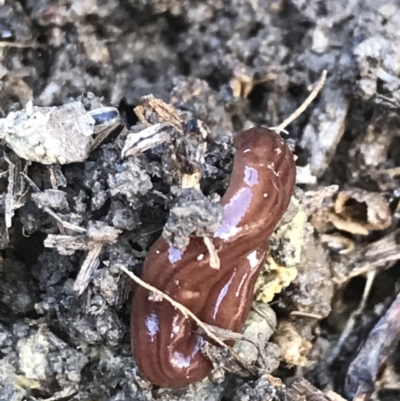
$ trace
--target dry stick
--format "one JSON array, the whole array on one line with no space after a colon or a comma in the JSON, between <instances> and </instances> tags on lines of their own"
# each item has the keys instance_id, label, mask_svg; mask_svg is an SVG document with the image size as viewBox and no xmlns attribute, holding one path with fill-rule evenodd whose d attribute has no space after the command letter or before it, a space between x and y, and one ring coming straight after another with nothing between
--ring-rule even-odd
<instances>
[{"instance_id":1,"label":"dry stick","mask_svg":"<svg viewBox=\"0 0 400 401\"><path fill-rule=\"evenodd\" d=\"M384 314L374 326L369 333L366 340L354 359L350 364L348 368L345 380L344 393L349 398L353 398L353 401L369 400L376 389L382 369L387 364L387 360L394 352L396 348L400 334L400 293L396 297L392 302L390 306Z\"/></svg>"},{"instance_id":2,"label":"dry stick","mask_svg":"<svg viewBox=\"0 0 400 401\"><path fill-rule=\"evenodd\" d=\"M284 129L302 114L309 106L316 97L324 85L326 80L327 70L324 70L317 84L306 99L300 106L298 109L282 122L279 126L270 128L272 130L279 132L284 131Z\"/></svg>"},{"instance_id":3,"label":"dry stick","mask_svg":"<svg viewBox=\"0 0 400 401\"><path fill-rule=\"evenodd\" d=\"M154 293L158 296L168 301L172 306L178 310L187 318L193 319L196 323L207 335L209 337L219 345L224 348L228 350L231 354L241 365L247 369L249 369L248 364L229 346L222 341L216 336L212 332L207 326L204 322L202 322L199 318L183 305L174 300L169 296L160 290L147 283L128 270L125 266L121 265L120 264L119 268L138 284L144 288Z\"/></svg>"},{"instance_id":4,"label":"dry stick","mask_svg":"<svg viewBox=\"0 0 400 401\"><path fill-rule=\"evenodd\" d=\"M362 298L359 305L356 310L354 310L350 316L340 337L333 349L331 350L330 354L327 359L327 364L332 364L333 362L339 354L343 346L354 327L356 320L363 311L364 309L374 281L376 274L376 270L375 270L368 273L366 282Z\"/></svg>"}]
</instances>

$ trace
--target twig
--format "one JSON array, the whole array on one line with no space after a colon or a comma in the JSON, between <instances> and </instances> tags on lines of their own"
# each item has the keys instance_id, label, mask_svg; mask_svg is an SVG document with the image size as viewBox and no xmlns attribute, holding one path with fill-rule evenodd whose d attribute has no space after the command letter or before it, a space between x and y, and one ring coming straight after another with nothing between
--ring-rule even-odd
<instances>
[{"instance_id":1,"label":"twig","mask_svg":"<svg viewBox=\"0 0 400 401\"><path fill-rule=\"evenodd\" d=\"M92 273L96 270L99 265L99 257L103 249L105 244L100 242L95 242L91 247L80 269L73 286L73 290L77 292L79 296L84 292L88 285L89 284Z\"/></svg>"},{"instance_id":2,"label":"twig","mask_svg":"<svg viewBox=\"0 0 400 401\"><path fill-rule=\"evenodd\" d=\"M350 364L346 375L344 392L348 399L355 401L365 401L369 400L376 389L377 382L382 372L382 369L387 363L388 358L395 353L400 333L400 293L398 295L384 315L376 324L372 329L363 345L359 350L357 355L354 360Z\"/></svg>"},{"instance_id":3,"label":"twig","mask_svg":"<svg viewBox=\"0 0 400 401\"><path fill-rule=\"evenodd\" d=\"M293 311L289 314L292 316L301 317L305 317L313 319L322 320L323 318L324 317L318 314L309 313L300 311Z\"/></svg>"},{"instance_id":4,"label":"twig","mask_svg":"<svg viewBox=\"0 0 400 401\"><path fill-rule=\"evenodd\" d=\"M155 293L163 299L167 300L170 304L181 312L185 317L189 317L193 319L204 331L207 335L221 346L231 351L231 348L223 342L210 331L208 327L194 314L188 309L179 303L174 300L169 296L160 290L156 288L142 280L123 266L121 264L120 269L124 272L133 280L144 288L150 291Z\"/></svg>"},{"instance_id":5,"label":"twig","mask_svg":"<svg viewBox=\"0 0 400 401\"><path fill-rule=\"evenodd\" d=\"M29 187L25 189L25 181L20 177L21 169L21 163L18 159L16 163L11 161L5 153L4 158L8 165L8 184L6 193L5 198L5 218L6 228L5 232L6 240L9 241L9 236L8 229L12 227L12 220L16 210L23 206L25 204L29 191ZM26 170L28 163L27 163L24 168Z\"/></svg>"},{"instance_id":6,"label":"twig","mask_svg":"<svg viewBox=\"0 0 400 401\"><path fill-rule=\"evenodd\" d=\"M298 109L282 122L278 127L272 127L269 129L279 132L285 131L283 130L296 119L307 109L314 99L315 99L325 83L327 74L327 70L324 70L316 86L305 100L299 107Z\"/></svg>"},{"instance_id":7,"label":"twig","mask_svg":"<svg viewBox=\"0 0 400 401\"><path fill-rule=\"evenodd\" d=\"M331 391L326 393L323 392L314 386L305 379L303 378L299 378L294 381L288 388L287 395L288 401L301 401L305 400L314 401L345 401L340 395Z\"/></svg>"},{"instance_id":8,"label":"twig","mask_svg":"<svg viewBox=\"0 0 400 401\"><path fill-rule=\"evenodd\" d=\"M129 133L126 138L124 146L121 153L122 157L125 158L129 156L134 156L154 147L170 139L169 127L171 127L171 125L167 123L158 123L146 128L139 132L135 133Z\"/></svg>"},{"instance_id":9,"label":"twig","mask_svg":"<svg viewBox=\"0 0 400 401\"><path fill-rule=\"evenodd\" d=\"M400 259L400 229L397 229L378 240L362 247L362 248L350 255L348 260L346 263L348 267L348 273L344 275L336 284L340 285L354 277L367 274L372 271L380 271L389 269L392 266Z\"/></svg>"},{"instance_id":10,"label":"twig","mask_svg":"<svg viewBox=\"0 0 400 401\"><path fill-rule=\"evenodd\" d=\"M213 334L212 330L209 329L208 325L203 322L194 314L187 308L174 300L169 296L163 292L142 280L133 273L128 270L125 266L121 265L120 264L119 268L138 284L144 288L154 293L159 297L168 301L171 305L182 313L186 318L190 318L194 320L199 327L205 332L208 337L214 341L219 345L224 348L244 367L248 370L248 365L231 347L226 344Z\"/></svg>"},{"instance_id":11,"label":"twig","mask_svg":"<svg viewBox=\"0 0 400 401\"><path fill-rule=\"evenodd\" d=\"M5 201L5 215L6 227L7 231L12 225L12 219L14 215L15 210L14 203L14 198L15 176L15 171L16 169L14 164L6 157L5 158L9 166L8 184L6 196ZM8 232L7 235L8 237Z\"/></svg>"},{"instance_id":12,"label":"twig","mask_svg":"<svg viewBox=\"0 0 400 401\"><path fill-rule=\"evenodd\" d=\"M329 356L327 359L327 363L330 364L334 361L339 354L342 348L348 337L351 333L355 325L357 319L362 313L364 309L374 281L376 274L376 270L375 270L368 273L366 282L362 298L359 305L356 310L353 311L345 326L339 339L334 347L331 351Z\"/></svg>"},{"instance_id":13,"label":"twig","mask_svg":"<svg viewBox=\"0 0 400 401\"><path fill-rule=\"evenodd\" d=\"M80 251L88 249L87 239L86 235L76 235L72 236L68 235L59 235L49 234L44 241L44 246L48 248L57 248L60 253L68 251L74 252L78 250Z\"/></svg>"}]
</instances>

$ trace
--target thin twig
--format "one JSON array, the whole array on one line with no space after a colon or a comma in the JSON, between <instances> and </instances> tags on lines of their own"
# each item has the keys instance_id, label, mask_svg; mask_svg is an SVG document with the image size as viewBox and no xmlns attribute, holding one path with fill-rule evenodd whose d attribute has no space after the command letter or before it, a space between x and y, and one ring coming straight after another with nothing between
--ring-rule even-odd
<instances>
[{"instance_id":1,"label":"thin twig","mask_svg":"<svg viewBox=\"0 0 400 401\"><path fill-rule=\"evenodd\" d=\"M128 133L121 154L123 158L130 156L134 156L154 147L169 140L170 140L170 133L169 132L172 126L167 123L158 123L146 128L139 132L135 133Z\"/></svg>"},{"instance_id":2,"label":"thin twig","mask_svg":"<svg viewBox=\"0 0 400 401\"><path fill-rule=\"evenodd\" d=\"M400 234L400 229L397 229L378 240L362 247L357 251L350 255L346 263L348 267L348 272L344 274L335 281L337 285L341 285L353 278L362 275L366 275L372 271L380 272L388 269L394 265L400 258L400 246L399 242Z\"/></svg>"},{"instance_id":3,"label":"thin twig","mask_svg":"<svg viewBox=\"0 0 400 401\"><path fill-rule=\"evenodd\" d=\"M270 128L270 129L279 132L277 133L284 131L284 129L302 114L309 106L316 97L324 85L326 80L327 70L324 70L317 84L303 103L299 107L298 109L282 122L279 126Z\"/></svg>"},{"instance_id":4,"label":"thin twig","mask_svg":"<svg viewBox=\"0 0 400 401\"><path fill-rule=\"evenodd\" d=\"M300 311L293 311L289 314L292 316L300 317L304 317L314 319L320 320L324 317L318 314L309 313Z\"/></svg>"},{"instance_id":5,"label":"thin twig","mask_svg":"<svg viewBox=\"0 0 400 401\"><path fill-rule=\"evenodd\" d=\"M376 274L376 270L375 270L368 273L366 282L362 298L357 309L352 312L339 339L334 347L331 351L329 356L327 359L328 364L331 364L337 357L342 349L343 345L351 333L355 325L357 319L362 313L364 309L370 293Z\"/></svg>"},{"instance_id":6,"label":"thin twig","mask_svg":"<svg viewBox=\"0 0 400 401\"><path fill-rule=\"evenodd\" d=\"M6 196L5 201L5 215L6 227L7 231L12 225L12 219L14 215L15 211L14 200L15 176L15 172L16 168L14 164L6 156L5 158L6 162L8 163L9 169L8 183Z\"/></svg>"},{"instance_id":7,"label":"thin twig","mask_svg":"<svg viewBox=\"0 0 400 401\"><path fill-rule=\"evenodd\" d=\"M367 338L348 368L345 380L344 393L348 399L355 401L370 400L372 395L376 389L383 368L387 363L388 358L395 354L400 334L400 294L398 294L390 306L368 334Z\"/></svg>"},{"instance_id":8,"label":"thin twig","mask_svg":"<svg viewBox=\"0 0 400 401\"><path fill-rule=\"evenodd\" d=\"M207 335L221 346L231 351L231 348L223 342L210 331L206 325L194 314L191 311L181 304L172 299L172 298L160 290L156 288L142 280L123 266L121 264L120 269L124 272L133 280L144 288L150 291L155 293L162 298L166 300L174 307L180 311L185 317L189 317L193 319L204 331Z\"/></svg>"},{"instance_id":9,"label":"thin twig","mask_svg":"<svg viewBox=\"0 0 400 401\"><path fill-rule=\"evenodd\" d=\"M93 273L98 267L100 262L99 257L104 248L105 244L101 242L94 242L91 246L87 255L80 269L73 286L73 290L76 291L79 296L83 293L89 284L91 277Z\"/></svg>"},{"instance_id":10,"label":"thin twig","mask_svg":"<svg viewBox=\"0 0 400 401\"><path fill-rule=\"evenodd\" d=\"M125 266L121 265L120 264L119 268L138 284L144 288L154 293L158 296L167 301L175 308L181 312L186 318L190 318L194 320L199 327L205 332L208 337L214 341L219 345L224 348L244 367L248 369L248 364L229 346L222 341L216 336L213 333L204 322L203 322L194 314L187 308L174 300L169 296L163 292L142 280L133 273L128 270Z\"/></svg>"},{"instance_id":11,"label":"thin twig","mask_svg":"<svg viewBox=\"0 0 400 401\"><path fill-rule=\"evenodd\" d=\"M55 170L51 167L48 169L50 177L50 182L52 186L52 188L56 190L58 189L56 177L54 171ZM56 221L57 225L59 230L62 235L66 235L65 229L61 222Z\"/></svg>"},{"instance_id":12,"label":"thin twig","mask_svg":"<svg viewBox=\"0 0 400 401\"><path fill-rule=\"evenodd\" d=\"M301 400L318 401L346 401L340 395L332 391L327 392L325 393L320 390L303 378L297 378L288 388L287 393L287 397L288 401L297 401Z\"/></svg>"}]
</instances>

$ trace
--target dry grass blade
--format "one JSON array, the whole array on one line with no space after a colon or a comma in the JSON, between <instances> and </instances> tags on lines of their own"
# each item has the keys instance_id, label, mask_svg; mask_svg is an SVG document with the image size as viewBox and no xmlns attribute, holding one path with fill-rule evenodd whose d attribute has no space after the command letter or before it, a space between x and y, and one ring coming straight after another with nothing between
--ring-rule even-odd
<instances>
[{"instance_id":1,"label":"dry grass blade","mask_svg":"<svg viewBox=\"0 0 400 401\"><path fill-rule=\"evenodd\" d=\"M327 70L324 70L322 74L320 79L315 87L311 92L304 102L302 103L298 109L282 122L279 126L270 128L271 129L280 132L284 131L286 127L299 117L309 106L312 102L317 96L321 90L325 83L327 74Z\"/></svg>"}]
</instances>

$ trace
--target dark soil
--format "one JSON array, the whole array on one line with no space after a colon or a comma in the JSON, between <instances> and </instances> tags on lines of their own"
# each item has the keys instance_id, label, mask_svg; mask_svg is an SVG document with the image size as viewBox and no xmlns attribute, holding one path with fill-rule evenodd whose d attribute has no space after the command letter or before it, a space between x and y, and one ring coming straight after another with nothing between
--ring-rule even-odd
<instances>
[{"instance_id":1,"label":"dark soil","mask_svg":"<svg viewBox=\"0 0 400 401\"><path fill-rule=\"evenodd\" d=\"M0 213L0 267L0 401L38 400L117 401L140 400L284 400L287 392L269 373L290 388L293 378L304 377L321 390L331 390L352 400L344 385L347 368L370 331L396 298L400 281L399 217L400 177L400 3L395 0L275 0L63 0L0 0L0 119L24 108L31 99L36 106L61 106L91 92L106 105L118 108L125 128L119 127L82 162L47 165L23 160L12 151L10 143L0 142ZM146 253L167 222L167 232L188 234L177 216L168 212L176 205L185 206L162 144L132 158L120 157L128 133L144 129L133 109L141 103L142 96L151 94L171 105L185 116L203 121L210 131L205 162L201 167L201 191L211 198L211 213L220 213L215 203L228 186L233 156L232 138L241 129L256 125L276 127L302 103L325 69L328 73L324 88L308 109L286 129L299 165L296 196L306 211L311 198L331 185L339 185L310 215L299 245L277 235L271 242L272 256L283 266L291 265L287 252L301 251L301 258L295 264L298 275L289 287L275 297L272 307L277 324L272 342L264 346L270 361L258 378L222 371L200 384L179 390L156 389L139 374L130 350L131 281L120 271L121 264L139 276ZM400 399L399 350L392 350L375 382L374 400ZM93 271L80 296L74 289L75 278L96 243L103 241ZM353 311L358 309L370 271L376 272L369 295L342 346L337 343ZM51 210L62 220L84 230L80 233L63 226L47 211ZM59 234L67 236L61 244ZM213 224L204 217L205 226Z\"/></svg>"}]
</instances>

